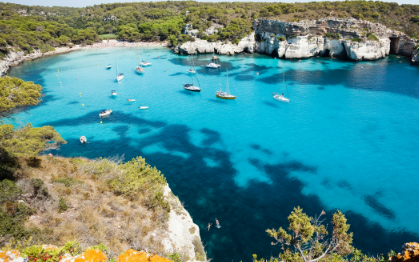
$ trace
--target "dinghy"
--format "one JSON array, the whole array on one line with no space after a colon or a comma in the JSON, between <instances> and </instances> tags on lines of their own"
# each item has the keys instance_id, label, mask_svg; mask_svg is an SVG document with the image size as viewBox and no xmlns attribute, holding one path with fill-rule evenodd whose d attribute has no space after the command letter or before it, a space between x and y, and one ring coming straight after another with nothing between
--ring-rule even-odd
<instances>
[{"instance_id":1,"label":"dinghy","mask_svg":"<svg viewBox=\"0 0 419 262\"><path fill-rule=\"evenodd\" d=\"M83 144L87 142L87 140L85 136L81 136L80 139L81 144Z\"/></svg>"},{"instance_id":2,"label":"dinghy","mask_svg":"<svg viewBox=\"0 0 419 262\"><path fill-rule=\"evenodd\" d=\"M113 96L117 96L117 92L114 90L111 91L112 95Z\"/></svg>"},{"instance_id":3,"label":"dinghy","mask_svg":"<svg viewBox=\"0 0 419 262\"><path fill-rule=\"evenodd\" d=\"M148 109L148 106L142 106L138 108L143 110L145 109Z\"/></svg>"},{"instance_id":4,"label":"dinghy","mask_svg":"<svg viewBox=\"0 0 419 262\"><path fill-rule=\"evenodd\" d=\"M111 69L112 67L113 66L109 64L106 68L107 69Z\"/></svg>"},{"instance_id":5,"label":"dinghy","mask_svg":"<svg viewBox=\"0 0 419 262\"><path fill-rule=\"evenodd\" d=\"M129 99L126 101L131 102L135 102L137 100L133 99Z\"/></svg>"}]
</instances>

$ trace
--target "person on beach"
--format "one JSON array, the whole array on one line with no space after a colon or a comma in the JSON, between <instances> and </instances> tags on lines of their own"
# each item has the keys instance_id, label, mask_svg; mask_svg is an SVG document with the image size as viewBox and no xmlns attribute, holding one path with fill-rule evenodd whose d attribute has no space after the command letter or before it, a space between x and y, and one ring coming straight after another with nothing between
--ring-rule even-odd
<instances>
[{"instance_id":1,"label":"person on beach","mask_svg":"<svg viewBox=\"0 0 419 262\"><path fill-rule=\"evenodd\" d=\"M209 231L212 224L210 223L208 223L208 227L205 229L209 229L207 230Z\"/></svg>"}]
</instances>

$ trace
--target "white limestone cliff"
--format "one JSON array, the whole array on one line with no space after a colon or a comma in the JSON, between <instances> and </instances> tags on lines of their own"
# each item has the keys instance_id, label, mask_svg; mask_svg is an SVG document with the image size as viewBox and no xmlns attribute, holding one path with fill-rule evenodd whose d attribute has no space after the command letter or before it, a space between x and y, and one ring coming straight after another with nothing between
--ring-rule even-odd
<instances>
[{"instance_id":1,"label":"white limestone cliff","mask_svg":"<svg viewBox=\"0 0 419 262\"><path fill-rule=\"evenodd\" d=\"M363 42L359 42L347 40L343 42L345 47L346 52L349 59L358 61L365 60L376 60L384 57L389 54L390 50L390 39L381 39L378 41L368 40Z\"/></svg>"},{"instance_id":2,"label":"white limestone cliff","mask_svg":"<svg viewBox=\"0 0 419 262\"><path fill-rule=\"evenodd\" d=\"M248 52L249 53L253 53L255 50L255 45L254 32L250 35L245 37L237 44L228 43L224 44L221 42L209 42L205 40L196 39L194 42L187 42L177 46L173 49L175 53L192 55L191 54L216 53L226 55L234 55L238 53Z\"/></svg>"},{"instance_id":3,"label":"white limestone cliff","mask_svg":"<svg viewBox=\"0 0 419 262\"><path fill-rule=\"evenodd\" d=\"M171 208L169 215L168 228L166 236L162 241L166 253L178 253L180 254L189 261L206 261L206 254L201 254L203 257L197 257L199 252L203 251L203 248L200 236L200 229L193 221L189 213L185 210L180 201L172 192L168 184L164 188L164 195L169 201Z\"/></svg>"}]
</instances>

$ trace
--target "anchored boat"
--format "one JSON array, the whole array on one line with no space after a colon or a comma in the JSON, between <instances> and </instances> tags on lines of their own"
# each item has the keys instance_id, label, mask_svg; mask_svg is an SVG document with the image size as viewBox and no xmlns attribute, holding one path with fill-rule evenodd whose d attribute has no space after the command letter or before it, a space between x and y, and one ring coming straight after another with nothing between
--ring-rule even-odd
<instances>
[{"instance_id":1,"label":"anchored boat","mask_svg":"<svg viewBox=\"0 0 419 262\"><path fill-rule=\"evenodd\" d=\"M85 136L81 136L80 139L81 144L87 143L87 138Z\"/></svg>"},{"instance_id":2,"label":"anchored boat","mask_svg":"<svg viewBox=\"0 0 419 262\"><path fill-rule=\"evenodd\" d=\"M284 89L281 95L280 95L275 92L272 94L274 99L276 99L278 101L282 102L289 103L290 99L286 98L284 95L284 94L286 90L288 94L288 92L284 79L284 73L283 75L283 79Z\"/></svg>"},{"instance_id":3,"label":"anchored boat","mask_svg":"<svg viewBox=\"0 0 419 262\"><path fill-rule=\"evenodd\" d=\"M112 112L112 109L106 110L107 109L103 110L99 113L100 118L101 117L109 116Z\"/></svg>"},{"instance_id":4,"label":"anchored boat","mask_svg":"<svg viewBox=\"0 0 419 262\"><path fill-rule=\"evenodd\" d=\"M228 77L228 69L227 72L227 77L226 88L226 92L223 92L221 89L221 83L220 86L220 91L218 91L216 92L216 96L217 98L226 99L234 99L237 97L235 96L230 94L229 88Z\"/></svg>"},{"instance_id":5,"label":"anchored boat","mask_svg":"<svg viewBox=\"0 0 419 262\"><path fill-rule=\"evenodd\" d=\"M117 92L114 90L111 91L112 95L113 96L117 96Z\"/></svg>"}]
</instances>

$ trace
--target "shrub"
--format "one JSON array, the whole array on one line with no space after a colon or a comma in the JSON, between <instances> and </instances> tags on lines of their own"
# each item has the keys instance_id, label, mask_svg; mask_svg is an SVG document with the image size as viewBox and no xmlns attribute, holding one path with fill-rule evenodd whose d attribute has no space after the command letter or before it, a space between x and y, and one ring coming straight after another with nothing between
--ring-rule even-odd
<instances>
[{"instance_id":1,"label":"shrub","mask_svg":"<svg viewBox=\"0 0 419 262\"><path fill-rule=\"evenodd\" d=\"M73 256L75 256L81 254L83 250L82 249L79 243L75 241L67 241L64 246L63 249L64 252L69 254Z\"/></svg>"},{"instance_id":2,"label":"shrub","mask_svg":"<svg viewBox=\"0 0 419 262\"><path fill-rule=\"evenodd\" d=\"M205 261L205 253L204 248L198 236L195 236L192 242L193 246L194 244L194 249L197 262L198 261Z\"/></svg>"},{"instance_id":3,"label":"shrub","mask_svg":"<svg viewBox=\"0 0 419 262\"><path fill-rule=\"evenodd\" d=\"M107 180L107 182L111 189L117 194L128 196L137 193L147 193L149 196L145 198L144 203L149 209L153 209L159 206L161 206L168 211L170 211L170 204L164 199L163 192L163 186L167 183L165 178L159 170L148 165L142 157L138 157L124 164L120 165L120 167L123 171L116 178Z\"/></svg>"},{"instance_id":4,"label":"shrub","mask_svg":"<svg viewBox=\"0 0 419 262\"><path fill-rule=\"evenodd\" d=\"M282 42L283 41L287 40L286 39L285 37L279 36L281 37L277 37L277 40Z\"/></svg>"},{"instance_id":5,"label":"shrub","mask_svg":"<svg viewBox=\"0 0 419 262\"><path fill-rule=\"evenodd\" d=\"M377 38L378 37L373 34L370 34L367 39L370 40L375 41L379 41L379 39Z\"/></svg>"},{"instance_id":6,"label":"shrub","mask_svg":"<svg viewBox=\"0 0 419 262\"><path fill-rule=\"evenodd\" d=\"M58 262L64 254L63 249L58 248L53 250L49 249L45 249L40 245L34 245L24 249L22 252L24 255L28 257L28 261L31 262L40 262L38 261L47 262Z\"/></svg>"},{"instance_id":7,"label":"shrub","mask_svg":"<svg viewBox=\"0 0 419 262\"><path fill-rule=\"evenodd\" d=\"M417 45L413 47L413 50L419 49L419 45Z\"/></svg>"},{"instance_id":8,"label":"shrub","mask_svg":"<svg viewBox=\"0 0 419 262\"><path fill-rule=\"evenodd\" d=\"M60 197L58 207L58 212L61 213L67 210L68 208L68 207L64 198Z\"/></svg>"},{"instance_id":9,"label":"shrub","mask_svg":"<svg viewBox=\"0 0 419 262\"><path fill-rule=\"evenodd\" d=\"M196 229L194 229L196 228L192 226L189 230L190 234L194 234Z\"/></svg>"},{"instance_id":10,"label":"shrub","mask_svg":"<svg viewBox=\"0 0 419 262\"><path fill-rule=\"evenodd\" d=\"M168 253L167 258L173 261L174 262L182 262L182 261L179 254L177 253L172 253L174 254L169 254Z\"/></svg>"},{"instance_id":11,"label":"shrub","mask_svg":"<svg viewBox=\"0 0 419 262\"><path fill-rule=\"evenodd\" d=\"M64 178L58 178L53 180L52 182L55 183L60 183L67 187L69 187L75 184L82 184L83 182L79 180L69 177L66 177Z\"/></svg>"},{"instance_id":12,"label":"shrub","mask_svg":"<svg viewBox=\"0 0 419 262\"><path fill-rule=\"evenodd\" d=\"M270 37L273 38L275 37L275 34L271 34Z\"/></svg>"},{"instance_id":13,"label":"shrub","mask_svg":"<svg viewBox=\"0 0 419 262\"><path fill-rule=\"evenodd\" d=\"M35 156L42 151L47 149L51 147L55 147L66 142L51 126L46 126L39 128L33 128L31 124L29 123L22 128L15 130L13 125L9 124L0 125L0 147L2 147L12 155L20 157L23 156Z\"/></svg>"}]
</instances>

